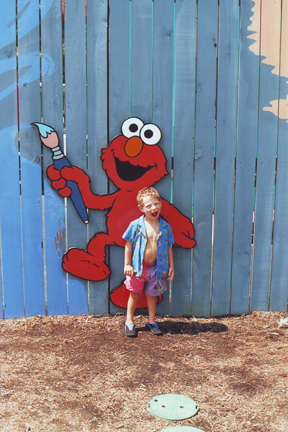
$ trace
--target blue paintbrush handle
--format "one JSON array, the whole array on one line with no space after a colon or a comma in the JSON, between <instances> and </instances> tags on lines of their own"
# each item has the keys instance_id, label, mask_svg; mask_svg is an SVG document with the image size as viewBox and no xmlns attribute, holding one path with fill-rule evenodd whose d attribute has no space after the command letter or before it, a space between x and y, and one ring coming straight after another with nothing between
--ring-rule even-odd
<instances>
[{"instance_id":1,"label":"blue paintbrush handle","mask_svg":"<svg viewBox=\"0 0 288 432\"><path fill-rule=\"evenodd\" d=\"M86 208L82 197L78 186L74 181L67 181L67 185L71 190L72 192L70 196L74 206L82 220L86 223L88 223L88 217L87 210ZM60 170L64 167L71 167L71 165L65 156L63 155L62 157L53 161L55 169Z\"/></svg>"}]
</instances>

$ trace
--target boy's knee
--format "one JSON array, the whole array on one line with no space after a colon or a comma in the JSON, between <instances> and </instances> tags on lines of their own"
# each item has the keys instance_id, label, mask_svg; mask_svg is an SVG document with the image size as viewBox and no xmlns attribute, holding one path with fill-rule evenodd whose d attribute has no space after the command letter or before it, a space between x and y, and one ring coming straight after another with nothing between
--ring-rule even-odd
<instances>
[{"instance_id":1,"label":"boy's knee","mask_svg":"<svg viewBox=\"0 0 288 432\"><path fill-rule=\"evenodd\" d=\"M152 302L158 303L157 302L157 298L159 297L155 296L152 296L145 293L147 301Z\"/></svg>"},{"instance_id":2,"label":"boy's knee","mask_svg":"<svg viewBox=\"0 0 288 432\"><path fill-rule=\"evenodd\" d=\"M143 292L137 293L131 291L130 294L131 297L135 300L139 299L141 297L142 293Z\"/></svg>"}]
</instances>

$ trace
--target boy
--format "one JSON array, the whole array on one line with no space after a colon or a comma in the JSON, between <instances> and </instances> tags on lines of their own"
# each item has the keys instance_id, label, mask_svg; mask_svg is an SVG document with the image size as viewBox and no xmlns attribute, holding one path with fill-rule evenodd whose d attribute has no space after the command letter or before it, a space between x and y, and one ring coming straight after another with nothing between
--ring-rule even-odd
<instances>
[{"instance_id":1,"label":"boy","mask_svg":"<svg viewBox=\"0 0 288 432\"><path fill-rule=\"evenodd\" d=\"M174 242L172 231L169 224L160 218L161 208L161 199L159 194L153 187L143 189L138 192L137 199L139 209L145 214L139 218L131 222L123 237L126 241L125 250L125 258L124 273L126 276L125 286L130 292L127 308L127 314L125 326L125 334L130 337L138 336L133 321L135 309L143 291L146 295L149 315L149 319L146 325L155 335L160 335L162 332L155 321L157 297L168 289L165 278L168 274L168 280L172 281L174 277L174 264L172 246Z\"/></svg>"}]
</instances>

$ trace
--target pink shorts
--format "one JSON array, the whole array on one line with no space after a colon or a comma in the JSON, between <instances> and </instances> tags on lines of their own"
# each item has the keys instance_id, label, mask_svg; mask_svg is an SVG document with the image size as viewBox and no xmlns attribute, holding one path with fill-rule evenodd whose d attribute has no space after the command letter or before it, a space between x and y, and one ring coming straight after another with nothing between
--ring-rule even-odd
<instances>
[{"instance_id":1,"label":"pink shorts","mask_svg":"<svg viewBox=\"0 0 288 432\"><path fill-rule=\"evenodd\" d=\"M136 276L129 277L131 276L126 276L125 284L127 289L135 293L140 293L144 291L145 294L152 296L156 296L160 295L167 290L166 279L162 278L157 279L156 275L157 271L156 268L156 264L149 264L143 263L143 270L141 278Z\"/></svg>"}]
</instances>

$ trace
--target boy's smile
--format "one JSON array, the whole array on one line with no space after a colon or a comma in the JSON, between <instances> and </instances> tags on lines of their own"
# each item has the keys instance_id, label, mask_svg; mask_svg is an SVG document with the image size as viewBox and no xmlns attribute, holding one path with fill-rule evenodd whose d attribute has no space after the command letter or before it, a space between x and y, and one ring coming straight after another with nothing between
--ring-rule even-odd
<instances>
[{"instance_id":1,"label":"boy's smile","mask_svg":"<svg viewBox=\"0 0 288 432\"><path fill-rule=\"evenodd\" d=\"M161 201L157 200L157 199L152 197L148 195L143 197L142 204L139 209L144 213L146 218L151 220L155 220L159 218L161 210Z\"/></svg>"}]
</instances>

